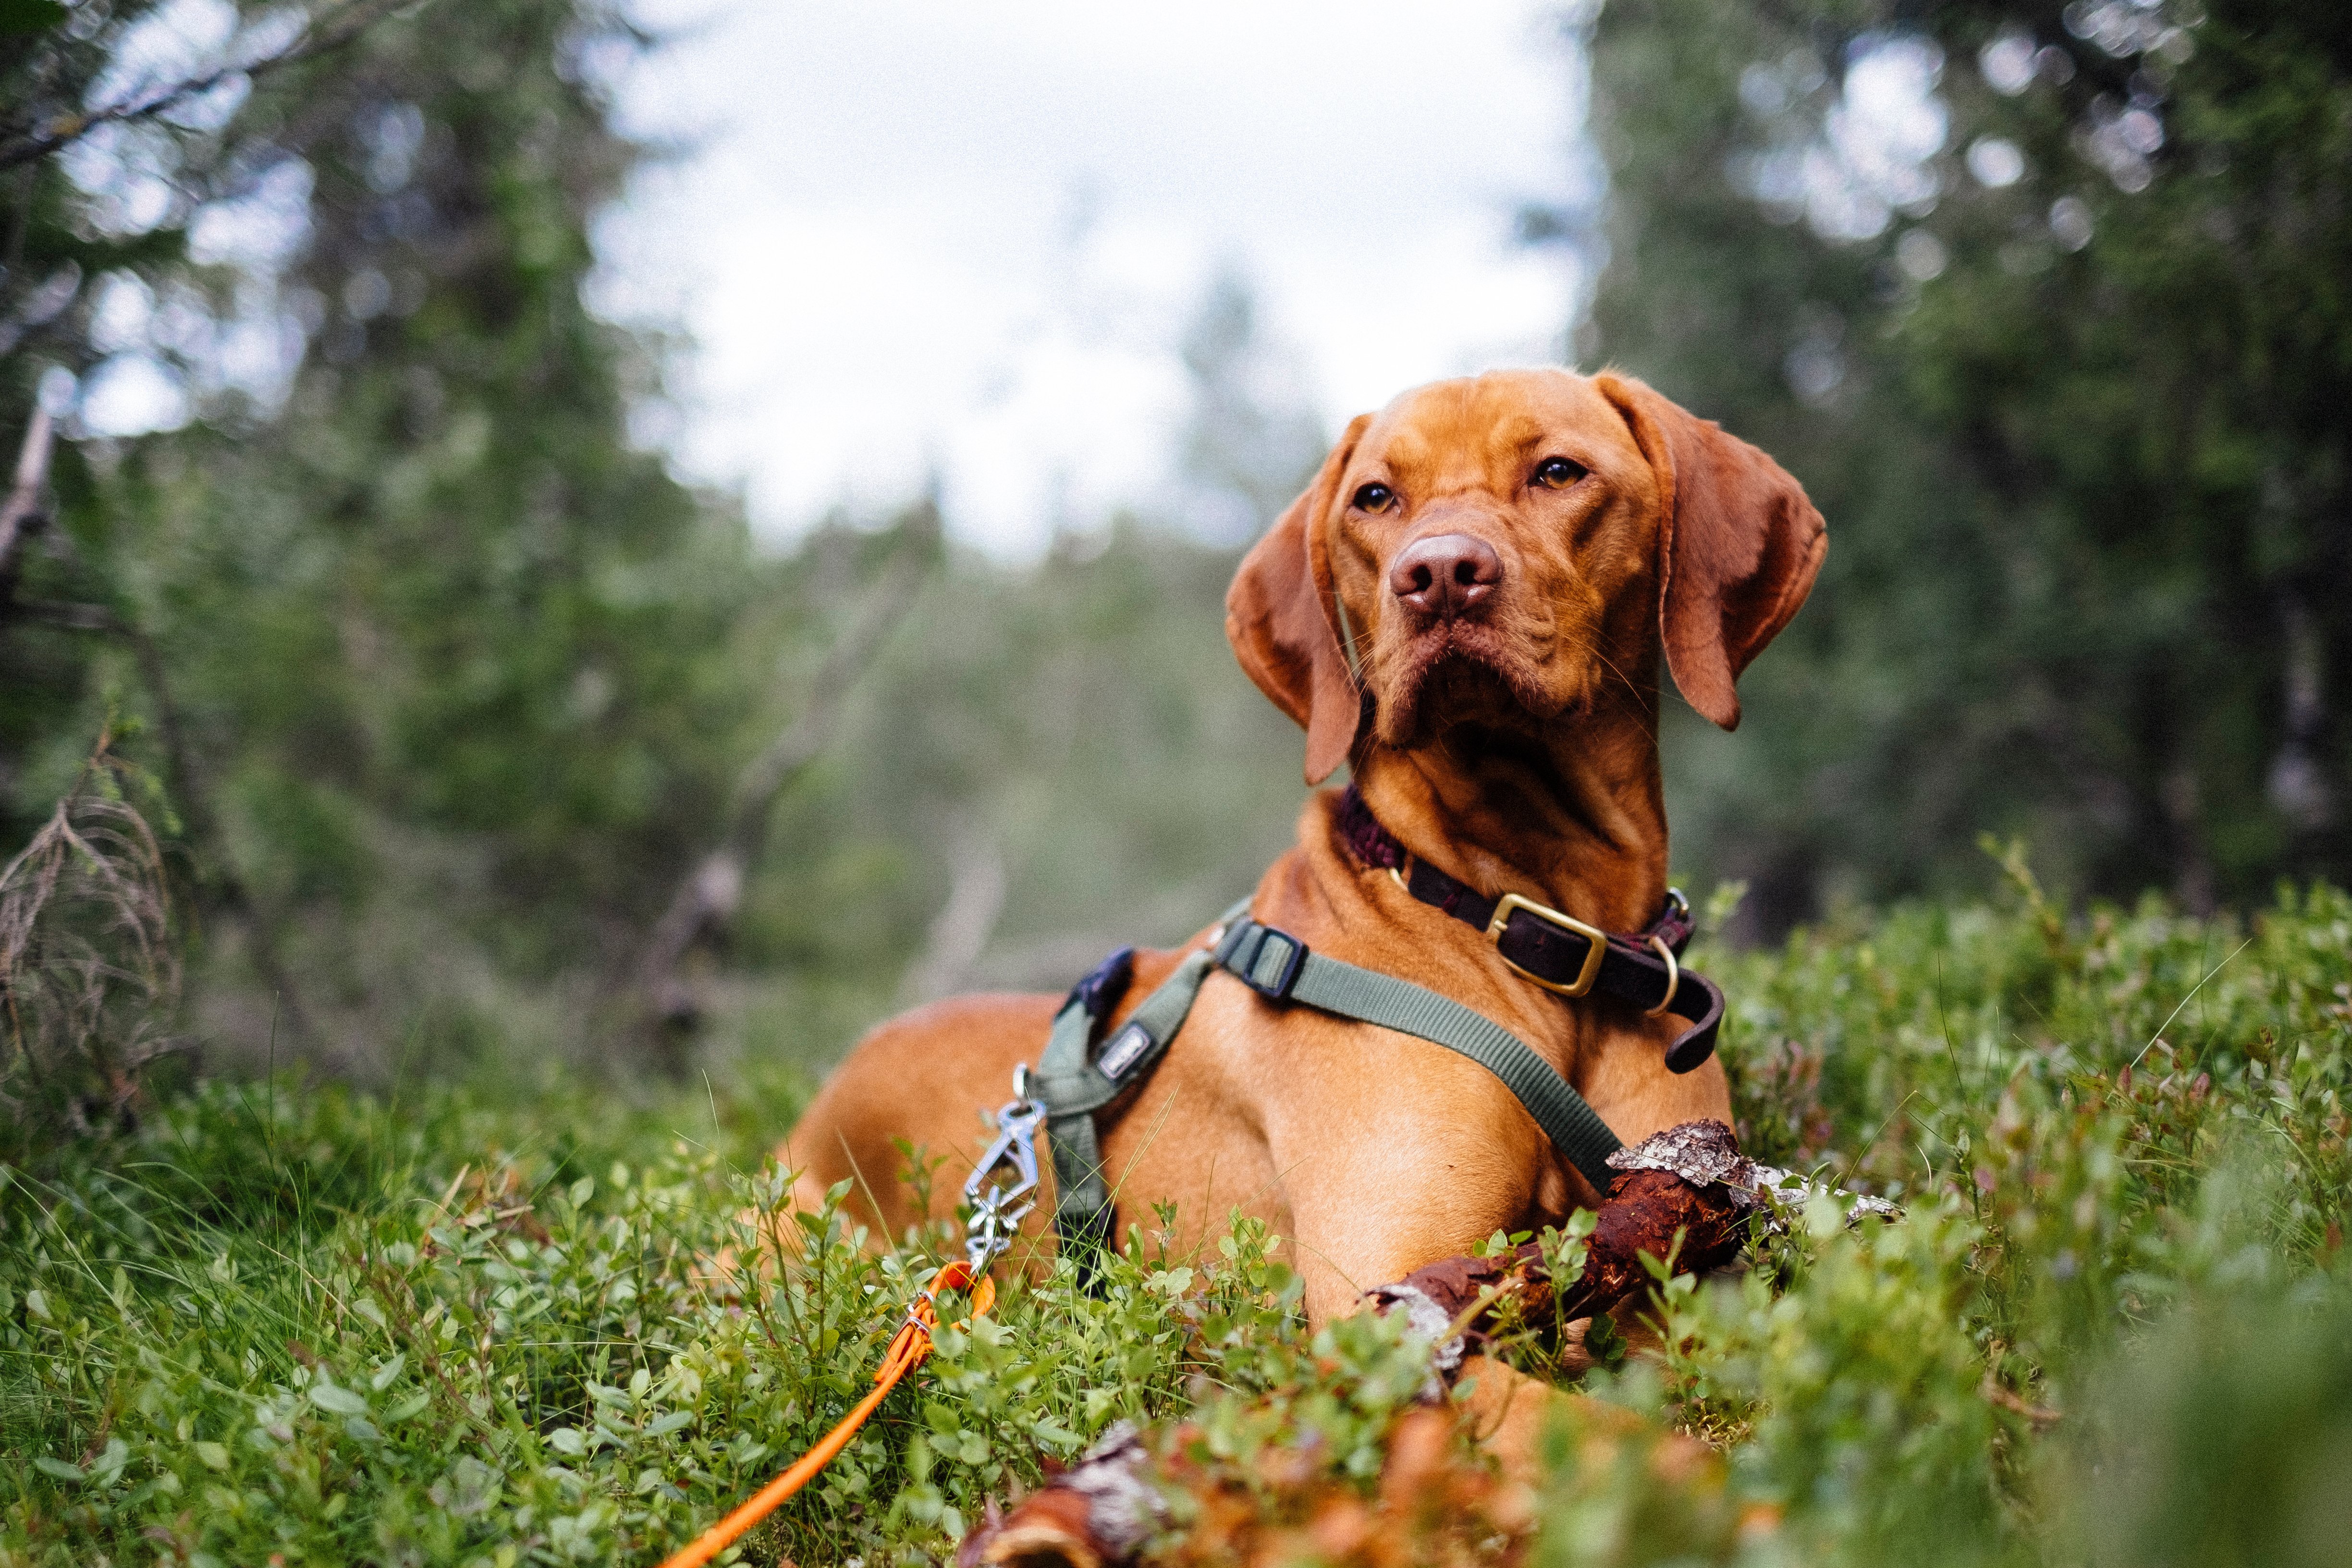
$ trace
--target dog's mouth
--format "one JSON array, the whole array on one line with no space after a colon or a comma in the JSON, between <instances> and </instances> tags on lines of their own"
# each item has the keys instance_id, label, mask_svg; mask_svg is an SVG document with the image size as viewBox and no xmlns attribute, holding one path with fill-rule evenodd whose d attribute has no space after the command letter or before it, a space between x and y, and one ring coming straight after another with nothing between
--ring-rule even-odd
<instances>
[{"instance_id":1,"label":"dog's mouth","mask_svg":"<svg viewBox=\"0 0 2352 1568\"><path fill-rule=\"evenodd\" d=\"M1536 670L1488 626L1475 622L1443 622L1413 638L1378 703L1377 731L1381 742L1402 750L1427 743L1455 725L1468 723L1492 727L1527 727L1540 721L1553 704Z\"/></svg>"}]
</instances>

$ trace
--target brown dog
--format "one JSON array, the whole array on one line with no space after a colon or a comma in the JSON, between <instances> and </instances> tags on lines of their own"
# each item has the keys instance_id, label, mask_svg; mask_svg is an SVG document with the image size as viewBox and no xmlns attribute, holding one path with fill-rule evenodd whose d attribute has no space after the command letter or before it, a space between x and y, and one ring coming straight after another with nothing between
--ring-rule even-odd
<instances>
[{"instance_id":1,"label":"brown dog","mask_svg":"<svg viewBox=\"0 0 2352 1568\"><path fill-rule=\"evenodd\" d=\"M1244 670L1307 731L1306 774L1317 784L1346 761L1372 815L1416 857L1486 894L1516 892L1613 932L1642 931L1665 902L1668 847L1657 747L1659 654L1691 706L1727 729L1740 716L1734 679L1802 604L1826 550L1823 522L1795 481L1763 454L1624 376L1508 371L1424 386L1352 423L1308 489L1247 556L1229 594L1228 634ZM1313 1319L1353 1310L1366 1291L1503 1231L1535 1228L1601 1201L1498 1079L1465 1058L1414 1037L1265 1000L1231 975L1213 973L1175 1044L1144 1088L1098 1117L1107 1171L1126 1217L1172 1202L1179 1246L1196 1245L1241 1208L1287 1238ZM1327 954L1423 985L1484 1014L1542 1053L1627 1143L1694 1119L1731 1120L1718 1063L1676 1077L1661 1058L1683 1024L1597 994L1567 1002L1515 973L1475 929L1411 897L1391 876L1358 859L1336 828L1336 792L1308 801L1294 847L1266 871L1252 912ZM894 1140L953 1155L932 1193L933 1215L945 1215L984 1137L976 1113L1004 1100L1014 1064L1037 1060L1058 999L991 994L941 1002L885 1024L860 1044L818 1095L781 1153L804 1168L800 1202L846 1176L886 1237L917 1220ZM1148 995L1181 953L1141 957L1127 1006ZM1488 1367L1475 1403L1498 1413L1516 1376ZM1507 1423L1524 1439L1538 1401L1527 1399Z\"/></svg>"}]
</instances>

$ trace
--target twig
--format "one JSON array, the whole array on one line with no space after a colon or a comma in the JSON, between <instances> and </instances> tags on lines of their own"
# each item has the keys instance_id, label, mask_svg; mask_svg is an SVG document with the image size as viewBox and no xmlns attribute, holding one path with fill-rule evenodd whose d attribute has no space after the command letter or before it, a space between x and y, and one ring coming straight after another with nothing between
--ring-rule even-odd
<instances>
[{"instance_id":1,"label":"twig","mask_svg":"<svg viewBox=\"0 0 2352 1568\"><path fill-rule=\"evenodd\" d=\"M17 1118L42 1105L77 1132L96 1132L91 1111L103 1110L103 1123L118 1125L140 1093L145 1066L185 1043L152 1037L149 1030L174 1009L179 993L179 969L169 938L171 916L161 848L143 818L120 792L123 764L110 753L111 734L102 732L91 756L42 827L0 873L0 1015L7 1049L0 1095Z\"/></svg>"},{"instance_id":2,"label":"twig","mask_svg":"<svg viewBox=\"0 0 2352 1568\"><path fill-rule=\"evenodd\" d=\"M249 62L231 65L84 113L63 116L6 145L0 145L0 172L35 161L64 148L102 124L152 117L208 91L236 76L255 80L278 68L324 54L353 41L371 26L411 0L350 0L322 24L280 52Z\"/></svg>"},{"instance_id":3,"label":"twig","mask_svg":"<svg viewBox=\"0 0 2352 1568\"><path fill-rule=\"evenodd\" d=\"M2000 1384L1989 1373L1979 1386L1979 1394L1990 1404L2024 1418L2039 1431L2063 1421L2063 1412L2032 1404Z\"/></svg>"}]
</instances>

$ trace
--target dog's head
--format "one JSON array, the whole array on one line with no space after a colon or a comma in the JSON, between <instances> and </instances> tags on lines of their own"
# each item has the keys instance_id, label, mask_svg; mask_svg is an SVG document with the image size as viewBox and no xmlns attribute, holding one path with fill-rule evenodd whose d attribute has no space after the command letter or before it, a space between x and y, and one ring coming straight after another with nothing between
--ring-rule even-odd
<instances>
[{"instance_id":1,"label":"dog's head","mask_svg":"<svg viewBox=\"0 0 2352 1568\"><path fill-rule=\"evenodd\" d=\"M1824 523L1796 481L1764 454L1627 377L1528 369L1429 384L1352 423L1307 489L1247 556L1228 595L1228 635L1244 668L1264 692L1307 730L1307 778L1318 783L1349 757L1364 726L1385 746L1416 748L1462 723L1541 730L1612 695L1646 695L1660 645L1674 679L1695 709L1727 730L1740 718L1735 679L1801 605L1826 551Z\"/></svg>"}]
</instances>

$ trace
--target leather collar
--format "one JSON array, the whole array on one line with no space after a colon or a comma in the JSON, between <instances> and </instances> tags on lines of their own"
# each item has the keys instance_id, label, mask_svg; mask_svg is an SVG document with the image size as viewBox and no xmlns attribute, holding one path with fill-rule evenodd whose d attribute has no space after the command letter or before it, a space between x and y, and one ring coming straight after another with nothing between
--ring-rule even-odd
<instances>
[{"instance_id":1,"label":"leather collar","mask_svg":"<svg viewBox=\"0 0 2352 1568\"><path fill-rule=\"evenodd\" d=\"M1724 1010L1723 994L1712 982L1678 965L1695 928L1688 902L1678 890L1670 889L1664 910L1643 931L1612 933L1519 895L1486 895L1416 857L1376 820L1352 783L1341 801L1338 827L1358 859L1368 867L1386 870L1416 900L1482 931L1507 965L1531 983L1569 1000L1597 994L1633 1004L1647 1013L1670 1013L1691 1023L1665 1049L1665 1065L1675 1073L1689 1072L1712 1055Z\"/></svg>"}]
</instances>

